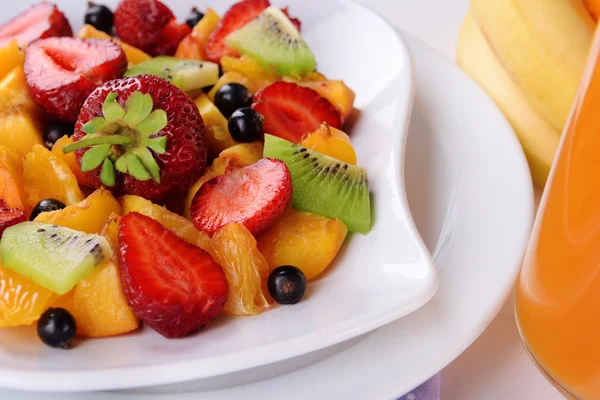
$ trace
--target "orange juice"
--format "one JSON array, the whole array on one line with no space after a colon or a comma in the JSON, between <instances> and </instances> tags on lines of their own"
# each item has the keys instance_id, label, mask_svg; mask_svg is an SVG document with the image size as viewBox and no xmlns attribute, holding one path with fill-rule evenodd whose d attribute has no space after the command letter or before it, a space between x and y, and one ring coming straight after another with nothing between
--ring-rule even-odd
<instances>
[{"instance_id":1,"label":"orange juice","mask_svg":"<svg viewBox=\"0 0 600 400\"><path fill-rule=\"evenodd\" d=\"M600 399L600 60L600 30L596 38L578 96L544 195L517 289L516 315L523 340L534 360L558 387L581 399Z\"/></svg>"}]
</instances>

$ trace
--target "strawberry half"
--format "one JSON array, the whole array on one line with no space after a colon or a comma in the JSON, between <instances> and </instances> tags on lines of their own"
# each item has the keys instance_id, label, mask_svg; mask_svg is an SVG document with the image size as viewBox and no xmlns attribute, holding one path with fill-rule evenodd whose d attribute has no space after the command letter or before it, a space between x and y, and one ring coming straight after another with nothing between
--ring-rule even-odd
<instances>
[{"instance_id":1,"label":"strawberry half","mask_svg":"<svg viewBox=\"0 0 600 400\"><path fill-rule=\"evenodd\" d=\"M209 254L178 236L150 217L134 212L122 217L119 227L120 261L120 275L125 296L136 317L166 338L180 338L196 331L216 318L222 311L223 305L228 299L229 285L221 266L214 262Z\"/></svg>"},{"instance_id":2,"label":"strawberry half","mask_svg":"<svg viewBox=\"0 0 600 400\"><path fill-rule=\"evenodd\" d=\"M7 206L1 198L0 201L0 239L5 229L10 227L19 223L23 222L27 220L27 216L24 210L16 209L12 209Z\"/></svg>"},{"instance_id":3,"label":"strawberry half","mask_svg":"<svg viewBox=\"0 0 600 400\"><path fill-rule=\"evenodd\" d=\"M260 234L284 214L290 204L293 192L290 172L286 164L281 160L266 158L254 164L214 178L203 184L196 194L192 202L190 210L193 222L198 229L211 235L221 228L231 223L238 223L243 225L254 235Z\"/></svg>"},{"instance_id":4,"label":"strawberry half","mask_svg":"<svg viewBox=\"0 0 600 400\"><path fill-rule=\"evenodd\" d=\"M173 19L161 30L159 38L153 51L153 55L174 55L180 43L186 36L192 32L192 29L185 23L178 23L177 20Z\"/></svg>"},{"instance_id":5,"label":"strawberry half","mask_svg":"<svg viewBox=\"0 0 600 400\"><path fill-rule=\"evenodd\" d=\"M22 47L37 39L50 37L71 36L73 35L71 27L68 20L64 15L55 5L47 3L40 3L31 7L17 16L0 26L0 47L4 47L13 39L17 40L18 44Z\"/></svg>"},{"instance_id":6,"label":"strawberry half","mask_svg":"<svg viewBox=\"0 0 600 400\"><path fill-rule=\"evenodd\" d=\"M294 143L299 143L305 135L315 131L324 123L340 130L342 123L342 119L338 110L326 99L322 97L314 90L299 86L294 83L282 82L277 82L259 91L255 96L252 108L265 117L263 124L263 132L280 137Z\"/></svg>"},{"instance_id":7,"label":"strawberry half","mask_svg":"<svg viewBox=\"0 0 600 400\"><path fill-rule=\"evenodd\" d=\"M71 38L72 37L40 39L32 43L27 47L24 69L26 77L33 99L50 114L62 120L75 122L82 106L88 96L97 87L107 81L122 77L127 67L127 60L121 46L112 41L106 40Z\"/></svg>"},{"instance_id":8,"label":"strawberry half","mask_svg":"<svg viewBox=\"0 0 600 400\"><path fill-rule=\"evenodd\" d=\"M241 28L259 16L264 10L270 6L269 0L245 0L233 5L225 14L216 30L210 35L205 48L205 53L208 60L218 64L223 56L236 56L239 54L234 50L229 48L225 43L225 38L231 33Z\"/></svg>"},{"instance_id":9,"label":"strawberry half","mask_svg":"<svg viewBox=\"0 0 600 400\"><path fill-rule=\"evenodd\" d=\"M119 4L114 14L114 25L117 33L121 40L144 51L152 56L167 55L174 55L179 42L193 30L185 23L177 23L174 14L165 4L157 0L123 0Z\"/></svg>"}]
</instances>

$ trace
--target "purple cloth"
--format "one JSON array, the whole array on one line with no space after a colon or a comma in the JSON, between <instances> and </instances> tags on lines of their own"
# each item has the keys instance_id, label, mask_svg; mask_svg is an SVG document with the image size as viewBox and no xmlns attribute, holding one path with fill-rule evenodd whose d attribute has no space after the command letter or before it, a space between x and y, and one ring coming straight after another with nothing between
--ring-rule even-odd
<instances>
[{"instance_id":1,"label":"purple cloth","mask_svg":"<svg viewBox=\"0 0 600 400\"><path fill-rule=\"evenodd\" d=\"M439 373L417 388L413 390L399 399L397 400L439 400L440 396L440 392L441 374Z\"/></svg>"}]
</instances>

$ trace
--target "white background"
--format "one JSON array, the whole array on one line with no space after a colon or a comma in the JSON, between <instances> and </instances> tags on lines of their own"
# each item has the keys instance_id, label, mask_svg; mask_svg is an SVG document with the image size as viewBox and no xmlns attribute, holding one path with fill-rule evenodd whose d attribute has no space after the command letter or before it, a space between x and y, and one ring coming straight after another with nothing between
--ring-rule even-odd
<instances>
[{"instance_id":1,"label":"white background","mask_svg":"<svg viewBox=\"0 0 600 400\"><path fill-rule=\"evenodd\" d=\"M443 371L441 400L558 400L562 399L537 371L522 348L515 325L511 298L499 315L474 345ZM357 0L376 11L396 27L412 34L454 61L455 57L456 41L462 20L469 8L468 0Z\"/></svg>"}]
</instances>

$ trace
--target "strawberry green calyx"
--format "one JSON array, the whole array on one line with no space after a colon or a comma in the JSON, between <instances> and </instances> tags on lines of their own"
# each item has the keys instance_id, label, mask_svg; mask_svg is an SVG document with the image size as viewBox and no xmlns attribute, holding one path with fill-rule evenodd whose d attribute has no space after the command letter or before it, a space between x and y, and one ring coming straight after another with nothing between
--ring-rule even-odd
<instances>
[{"instance_id":1,"label":"strawberry green calyx","mask_svg":"<svg viewBox=\"0 0 600 400\"><path fill-rule=\"evenodd\" d=\"M85 124L82 129L87 135L82 139L63 148L64 154L85 148L89 148L81 158L81 171L86 172L101 166L100 179L106 186L114 186L116 181L115 170L131 175L138 180L143 181L152 179L155 183L160 183L160 168L155 159L153 153L162 154L166 151L167 136L155 136L168 125L167 115L164 110L158 109L153 111L153 101L151 95L134 92L128 99L124 108L117 102L118 94L113 92L107 96L102 108L103 117L94 118Z\"/></svg>"}]
</instances>

